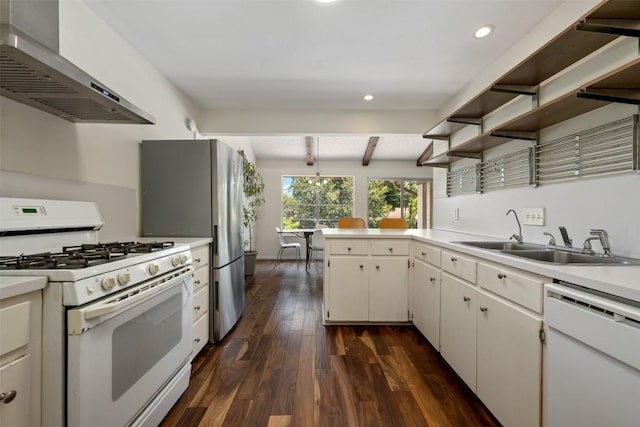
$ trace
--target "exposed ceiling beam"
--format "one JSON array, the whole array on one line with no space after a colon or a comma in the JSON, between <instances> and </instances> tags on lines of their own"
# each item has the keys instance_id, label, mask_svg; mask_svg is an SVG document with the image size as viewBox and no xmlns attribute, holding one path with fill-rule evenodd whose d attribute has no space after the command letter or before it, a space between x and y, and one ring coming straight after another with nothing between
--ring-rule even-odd
<instances>
[{"instance_id":1,"label":"exposed ceiling beam","mask_svg":"<svg viewBox=\"0 0 640 427\"><path fill-rule=\"evenodd\" d=\"M369 138L369 142L362 160L362 165L364 166L368 166L371 160L372 156L377 144L379 137L377 136L373 136Z\"/></svg>"},{"instance_id":2,"label":"exposed ceiling beam","mask_svg":"<svg viewBox=\"0 0 640 427\"><path fill-rule=\"evenodd\" d=\"M313 146L313 137L311 136L306 136L305 138L306 150L306 163L309 167L314 165Z\"/></svg>"},{"instance_id":3,"label":"exposed ceiling beam","mask_svg":"<svg viewBox=\"0 0 640 427\"><path fill-rule=\"evenodd\" d=\"M431 142L417 160L417 166L422 166L422 163L429 159L432 156L433 152L433 142Z\"/></svg>"}]
</instances>

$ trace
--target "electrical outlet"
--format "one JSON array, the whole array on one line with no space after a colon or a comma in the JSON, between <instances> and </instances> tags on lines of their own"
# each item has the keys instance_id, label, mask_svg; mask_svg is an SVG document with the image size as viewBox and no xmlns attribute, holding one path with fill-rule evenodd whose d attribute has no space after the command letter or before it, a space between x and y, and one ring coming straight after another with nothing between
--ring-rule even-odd
<instances>
[{"instance_id":1,"label":"electrical outlet","mask_svg":"<svg viewBox=\"0 0 640 427\"><path fill-rule=\"evenodd\" d=\"M458 221L459 219L459 208L454 208L453 211L453 219L454 221Z\"/></svg>"},{"instance_id":2,"label":"electrical outlet","mask_svg":"<svg viewBox=\"0 0 640 427\"><path fill-rule=\"evenodd\" d=\"M544 226L545 222L545 215L544 208L526 208L522 210L524 215L523 222L524 225Z\"/></svg>"}]
</instances>

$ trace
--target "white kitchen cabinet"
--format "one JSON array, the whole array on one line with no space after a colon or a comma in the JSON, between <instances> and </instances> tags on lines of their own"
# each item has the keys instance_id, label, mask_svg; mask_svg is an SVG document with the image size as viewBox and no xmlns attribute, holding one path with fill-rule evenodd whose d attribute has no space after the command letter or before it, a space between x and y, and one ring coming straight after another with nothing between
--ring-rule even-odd
<instances>
[{"instance_id":1,"label":"white kitchen cabinet","mask_svg":"<svg viewBox=\"0 0 640 427\"><path fill-rule=\"evenodd\" d=\"M478 291L474 286L447 273L442 273L441 300L441 319L440 350L442 355L449 364L470 388L476 392L476 352Z\"/></svg>"},{"instance_id":2,"label":"white kitchen cabinet","mask_svg":"<svg viewBox=\"0 0 640 427\"><path fill-rule=\"evenodd\" d=\"M209 333L209 318L210 285L209 281L210 273L210 245L206 244L192 248L192 255L194 262L194 275L193 290L194 294L193 301L193 326L192 331L193 347L192 358L194 358L202 349L208 341Z\"/></svg>"},{"instance_id":3,"label":"white kitchen cabinet","mask_svg":"<svg viewBox=\"0 0 640 427\"><path fill-rule=\"evenodd\" d=\"M41 390L42 292L38 290L0 300L0 426L41 426Z\"/></svg>"},{"instance_id":4,"label":"white kitchen cabinet","mask_svg":"<svg viewBox=\"0 0 640 427\"><path fill-rule=\"evenodd\" d=\"M377 322L406 322L408 319L408 283L409 275L408 256L402 256L394 257L386 256L373 256L371 259L369 289L369 320Z\"/></svg>"},{"instance_id":5,"label":"white kitchen cabinet","mask_svg":"<svg viewBox=\"0 0 640 427\"><path fill-rule=\"evenodd\" d=\"M408 318L409 245L409 240L389 239L326 239L325 244L325 320L332 322L346 321L353 322L406 322Z\"/></svg>"},{"instance_id":6,"label":"white kitchen cabinet","mask_svg":"<svg viewBox=\"0 0 640 427\"><path fill-rule=\"evenodd\" d=\"M542 320L512 304L507 303L487 294L478 293L477 343L477 395L504 426L539 426L541 418L541 368L542 344L539 337L542 326Z\"/></svg>"},{"instance_id":7,"label":"white kitchen cabinet","mask_svg":"<svg viewBox=\"0 0 640 427\"><path fill-rule=\"evenodd\" d=\"M369 321L369 258L365 256L330 256L330 265L327 269L330 283L329 300L327 310L327 318L332 321Z\"/></svg>"},{"instance_id":8,"label":"white kitchen cabinet","mask_svg":"<svg viewBox=\"0 0 640 427\"><path fill-rule=\"evenodd\" d=\"M441 274L440 269L433 265L419 259L415 259L413 263L413 267L411 275L411 290L409 300L409 308L413 323L435 348L439 350L440 346L440 315L441 287Z\"/></svg>"}]
</instances>

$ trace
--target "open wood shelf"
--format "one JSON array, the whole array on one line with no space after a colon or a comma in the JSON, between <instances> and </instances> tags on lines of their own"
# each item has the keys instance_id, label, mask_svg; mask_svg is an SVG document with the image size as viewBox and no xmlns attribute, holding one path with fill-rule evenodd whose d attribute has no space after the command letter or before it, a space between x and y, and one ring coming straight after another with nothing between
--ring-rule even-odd
<instances>
[{"instance_id":1,"label":"open wood shelf","mask_svg":"<svg viewBox=\"0 0 640 427\"><path fill-rule=\"evenodd\" d=\"M640 0L610 0L543 46L487 88L423 134L424 138L447 138L470 123L482 125L482 117L523 93L535 95L539 84L622 35L640 37ZM493 148L518 137L510 134L514 132L526 132L526 139L531 139L530 135L537 131L601 107L612 102L621 102L640 105L640 58L627 64L591 82L577 91L573 91L504 123L452 148L446 153L426 160L421 164L433 166L469 157L488 149Z\"/></svg>"}]
</instances>

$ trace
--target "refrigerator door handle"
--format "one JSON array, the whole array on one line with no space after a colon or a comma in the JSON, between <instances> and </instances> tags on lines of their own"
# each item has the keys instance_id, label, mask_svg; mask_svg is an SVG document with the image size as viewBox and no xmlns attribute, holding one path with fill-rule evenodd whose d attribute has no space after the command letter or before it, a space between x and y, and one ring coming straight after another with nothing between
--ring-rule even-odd
<instances>
[{"instance_id":1,"label":"refrigerator door handle","mask_svg":"<svg viewBox=\"0 0 640 427\"><path fill-rule=\"evenodd\" d=\"M219 311L219 281L215 281L214 284L214 309L215 311Z\"/></svg>"},{"instance_id":2,"label":"refrigerator door handle","mask_svg":"<svg viewBox=\"0 0 640 427\"><path fill-rule=\"evenodd\" d=\"M218 225L214 225L213 232L213 252L216 256L218 253Z\"/></svg>"}]
</instances>

